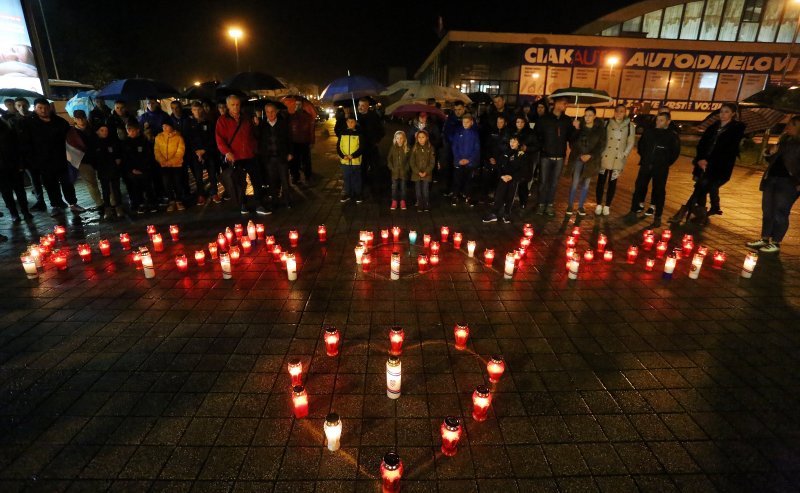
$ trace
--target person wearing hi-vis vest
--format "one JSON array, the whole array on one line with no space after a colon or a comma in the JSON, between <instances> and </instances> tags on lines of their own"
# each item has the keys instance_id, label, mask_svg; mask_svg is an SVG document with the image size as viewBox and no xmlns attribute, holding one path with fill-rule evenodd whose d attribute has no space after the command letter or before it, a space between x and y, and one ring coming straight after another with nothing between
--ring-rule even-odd
<instances>
[{"instance_id":1,"label":"person wearing hi-vis vest","mask_svg":"<svg viewBox=\"0 0 800 493\"><path fill-rule=\"evenodd\" d=\"M362 195L362 180L361 169L363 149L361 138L361 134L356 127L357 122L354 116L348 115L346 121L347 128L340 133L337 144L337 151L340 161L343 174L343 193L340 202L345 203L351 200L355 200L356 204L360 204L363 200Z\"/></svg>"}]
</instances>

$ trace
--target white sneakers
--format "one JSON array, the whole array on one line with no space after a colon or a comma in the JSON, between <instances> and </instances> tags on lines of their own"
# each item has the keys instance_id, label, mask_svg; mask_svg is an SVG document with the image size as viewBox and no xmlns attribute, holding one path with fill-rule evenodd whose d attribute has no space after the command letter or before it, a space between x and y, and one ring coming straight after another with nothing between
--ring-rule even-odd
<instances>
[{"instance_id":1,"label":"white sneakers","mask_svg":"<svg viewBox=\"0 0 800 493\"><path fill-rule=\"evenodd\" d=\"M603 209L603 215L607 216L610 215L610 207L608 206L604 206Z\"/></svg>"},{"instance_id":2,"label":"white sneakers","mask_svg":"<svg viewBox=\"0 0 800 493\"><path fill-rule=\"evenodd\" d=\"M610 208L609 206L605 206L598 204L595 209L595 215L597 216L601 216L603 215L608 216L610 213Z\"/></svg>"}]
</instances>

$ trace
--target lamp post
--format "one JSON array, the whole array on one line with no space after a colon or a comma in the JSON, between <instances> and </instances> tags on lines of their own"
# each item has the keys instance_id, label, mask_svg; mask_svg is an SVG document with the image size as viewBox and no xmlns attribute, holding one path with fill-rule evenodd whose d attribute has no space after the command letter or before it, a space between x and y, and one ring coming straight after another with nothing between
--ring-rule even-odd
<instances>
[{"instance_id":1,"label":"lamp post","mask_svg":"<svg viewBox=\"0 0 800 493\"><path fill-rule=\"evenodd\" d=\"M619 56L612 55L607 57L606 62L609 67L609 89L612 89L614 67L619 63ZM618 93L619 92L617 87L617 91L613 91L614 104L616 105L617 101Z\"/></svg>"},{"instance_id":2,"label":"lamp post","mask_svg":"<svg viewBox=\"0 0 800 493\"><path fill-rule=\"evenodd\" d=\"M239 56L239 40L244 34L242 29L238 27L232 27L228 29L228 34L234 41L235 46L236 62L236 67L237 73L240 69Z\"/></svg>"}]
</instances>

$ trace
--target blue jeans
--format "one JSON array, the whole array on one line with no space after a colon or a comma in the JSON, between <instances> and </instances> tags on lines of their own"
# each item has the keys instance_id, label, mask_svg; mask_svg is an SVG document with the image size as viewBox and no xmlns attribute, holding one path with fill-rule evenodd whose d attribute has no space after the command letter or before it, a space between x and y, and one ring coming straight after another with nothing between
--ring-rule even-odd
<instances>
[{"instance_id":1,"label":"blue jeans","mask_svg":"<svg viewBox=\"0 0 800 493\"><path fill-rule=\"evenodd\" d=\"M430 181L424 180L420 180L415 182L415 190L418 208L429 208L430 206L429 192L430 188Z\"/></svg>"},{"instance_id":2,"label":"blue jeans","mask_svg":"<svg viewBox=\"0 0 800 493\"><path fill-rule=\"evenodd\" d=\"M392 200L398 201L405 200L406 194L406 179L392 179L391 192Z\"/></svg>"},{"instance_id":3,"label":"blue jeans","mask_svg":"<svg viewBox=\"0 0 800 493\"><path fill-rule=\"evenodd\" d=\"M540 205L553 204L559 177L562 171L564 158L556 158L542 157L540 164L540 171L539 194L538 201Z\"/></svg>"},{"instance_id":4,"label":"blue jeans","mask_svg":"<svg viewBox=\"0 0 800 493\"><path fill-rule=\"evenodd\" d=\"M797 189L794 180L784 177L767 177L762 185L762 238L771 238L775 243L780 243L784 237L789 227L789 218L792 207L800 194Z\"/></svg>"},{"instance_id":5,"label":"blue jeans","mask_svg":"<svg viewBox=\"0 0 800 493\"><path fill-rule=\"evenodd\" d=\"M343 181L344 195L351 198L360 198L362 191L362 174L361 165L341 165L343 176Z\"/></svg>"},{"instance_id":6,"label":"blue jeans","mask_svg":"<svg viewBox=\"0 0 800 493\"><path fill-rule=\"evenodd\" d=\"M584 168L584 163L578 159L573 163L573 174L570 189L568 207L572 207L574 203L575 195L580 186L579 202L578 207L583 208L587 196L590 183L592 177L585 178L581 178L581 174Z\"/></svg>"}]
</instances>

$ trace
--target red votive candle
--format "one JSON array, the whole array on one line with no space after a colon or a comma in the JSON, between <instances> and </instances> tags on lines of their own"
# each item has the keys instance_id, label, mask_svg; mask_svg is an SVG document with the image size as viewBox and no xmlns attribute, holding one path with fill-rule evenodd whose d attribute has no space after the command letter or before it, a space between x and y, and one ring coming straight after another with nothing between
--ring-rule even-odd
<instances>
[{"instance_id":1,"label":"red votive candle","mask_svg":"<svg viewBox=\"0 0 800 493\"><path fill-rule=\"evenodd\" d=\"M195 251L195 259L198 266L202 266L205 265L205 252L202 250L199 250Z\"/></svg>"},{"instance_id":2,"label":"red votive candle","mask_svg":"<svg viewBox=\"0 0 800 493\"><path fill-rule=\"evenodd\" d=\"M631 245L628 250L627 253L627 262L630 264L634 263L638 255L638 248L635 246Z\"/></svg>"},{"instance_id":3,"label":"red votive candle","mask_svg":"<svg viewBox=\"0 0 800 493\"><path fill-rule=\"evenodd\" d=\"M474 420L480 422L485 421L487 418L488 411L491 405L492 397L489 388L484 385L478 385L473 393L473 411L472 415Z\"/></svg>"},{"instance_id":4,"label":"red votive candle","mask_svg":"<svg viewBox=\"0 0 800 493\"><path fill-rule=\"evenodd\" d=\"M461 244L463 240L463 234L459 232L455 232L453 235L453 245L455 249L460 249Z\"/></svg>"},{"instance_id":5,"label":"red votive candle","mask_svg":"<svg viewBox=\"0 0 800 493\"><path fill-rule=\"evenodd\" d=\"M182 254L179 254L175 256L175 261L178 271L182 272L186 272L188 269L188 261L186 255Z\"/></svg>"},{"instance_id":6,"label":"red votive candle","mask_svg":"<svg viewBox=\"0 0 800 493\"><path fill-rule=\"evenodd\" d=\"M470 330L468 324L464 323L457 323L454 327L455 349L462 350L466 349L466 344L469 336Z\"/></svg>"},{"instance_id":7,"label":"red votive candle","mask_svg":"<svg viewBox=\"0 0 800 493\"><path fill-rule=\"evenodd\" d=\"M121 246L123 251L125 251L130 250L131 246L131 242L130 237L128 233L121 233L119 236Z\"/></svg>"},{"instance_id":8,"label":"red votive candle","mask_svg":"<svg viewBox=\"0 0 800 493\"><path fill-rule=\"evenodd\" d=\"M291 378L291 386L294 387L302 385L302 381L303 367L301 359L293 359L288 361L287 368Z\"/></svg>"},{"instance_id":9,"label":"red votive candle","mask_svg":"<svg viewBox=\"0 0 800 493\"><path fill-rule=\"evenodd\" d=\"M318 234L319 242L323 243L327 241L327 229L325 225L324 224L318 226Z\"/></svg>"},{"instance_id":10,"label":"red votive candle","mask_svg":"<svg viewBox=\"0 0 800 493\"><path fill-rule=\"evenodd\" d=\"M381 465L381 471L382 493L399 493L401 488L400 484L403 472L403 464L398 454L394 452L390 452L384 455Z\"/></svg>"},{"instance_id":11,"label":"red votive candle","mask_svg":"<svg viewBox=\"0 0 800 493\"><path fill-rule=\"evenodd\" d=\"M448 226L442 226L440 230L441 236L441 242L445 244L448 240L450 231Z\"/></svg>"},{"instance_id":12,"label":"red votive candle","mask_svg":"<svg viewBox=\"0 0 800 493\"><path fill-rule=\"evenodd\" d=\"M111 250L110 242L109 241L105 239L101 239L98 243L98 247L100 251L102 256L106 257L110 256Z\"/></svg>"},{"instance_id":13,"label":"red votive candle","mask_svg":"<svg viewBox=\"0 0 800 493\"><path fill-rule=\"evenodd\" d=\"M308 416L308 396L305 388L301 385L293 386L292 393L292 398L295 418L298 419L304 418Z\"/></svg>"},{"instance_id":14,"label":"red votive candle","mask_svg":"<svg viewBox=\"0 0 800 493\"><path fill-rule=\"evenodd\" d=\"M178 225L171 225L169 226L169 230L171 237L172 241L175 242L179 241L179 234L180 230Z\"/></svg>"},{"instance_id":15,"label":"red votive candle","mask_svg":"<svg viewBox=\"0 0 800 493\"><path fill-rule=\"evenodd\" d=\"M504 361L503 357L500 355L493 355L487 363L487 372L489 376L489 381L492 383L498 383L504 372L506 367Z\"/></svg>"},{"instance_id":16,"label":"red votive candle","mask_svg":"<svg viewBox=\"0 0 800 493\"><path fill-rule=\"evenodd\" d=\"M91 247L87 244L81 244L77 246L79 255L84 263L91 262L92 254Z\"/></svg>"},{"instance_id":17,"label":"red votive candle","mask_svg":"<svg viewBox=\"0 0 800 493\"><path fill-rule=\"evenodd\" d=\"M400 326L394 326L389 329L390 354L396 356L400 356L402 353L402 348L404 340L404 329Z\"/></svg>"},{"instance_id":18,"label":"red votive candle","mask_svg":"<svg viewBox=\"0 0 800 493\"><path fill-rule=\"evenodd\" d=\"M459 418L452 416L447 416L444 420L441 426L441 436L442 440L441 451L446 456L455 456L457 452L457 448L462 432L461 422Z\"/></svg>"},{"instance_id":19,"label":"red votive candle","mask_svg":"<svg viewBox=\"0 0 800 493\"><path fill-rule=\"evenodd\" d=\"M163 241L161 235L158 233L156 233L151 236L154 252L162 252L164 248L163 245Z\"/></svg>"},{"instance_id":20,"label":"red votive candle","mask_svg":"<svg viewBox=\"0 0 800 493\"><path fill-rule=\"evenodd\" d=\"M324 339L326 347L326 355L333 357L338 355L339 349L340 335L338 330L333 326L326 326L324 330Z\"/></svg>"},{"instance_id":21,"label":"red votive candle","mask_svg":"<svg viewBox=\"0 0 800 493\"><path fill-rule=\"evenodd\" d=\"M293 230L289 232L289 239L290 245L292 248L296 248L298 244L299 239L299 235L298 231L294 230Z\"/></svg>"}]
</instances>

